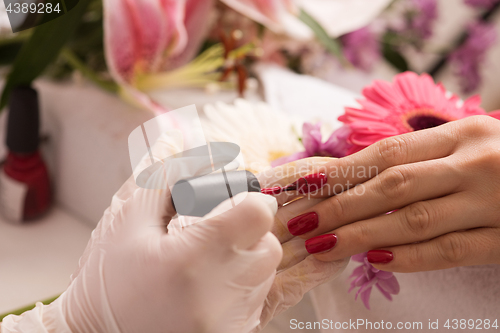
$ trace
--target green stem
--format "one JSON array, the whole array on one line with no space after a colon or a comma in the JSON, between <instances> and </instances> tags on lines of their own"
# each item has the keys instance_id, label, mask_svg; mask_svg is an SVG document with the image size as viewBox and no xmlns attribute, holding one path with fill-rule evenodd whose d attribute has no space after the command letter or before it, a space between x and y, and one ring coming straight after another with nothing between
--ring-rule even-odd
<instances>
[{"instance_id":1,"label":"green stem","mask_svg":"<svg viewBox=\"0 0 500 333\"><path fill-rule=\"evenodd\" d=\"M98 74L84 64L71 50L67 48L63 48L61 54L61 55L68 64L76 70L80 71L84 76L106 91L113 93L117 93L119 90L119 86L114 82L101 79Z\"/></svg>"},{"instance_id":2,"label":"green stem","mask_svg":"<svg viewBox=\"0 0 500 333\"><path fill-rule=\"evenodd\" d=\"M17 34L12 37L8 38L0 39L0 46L2 46L12 44L21 43L29 39L31 35L31 33L22 32Z\"/></svg>"},{"instance_id":3,"label":"green stem","mask_svg":"<svg viewBox=\"0 0 500 333\"><path fill-rule=\"evenodd\" d=\"M309 14L301 8L298 18L304 23L313 31L315 35L317 40L332 54L338 58L342 65L347 66L352 66L349 62L344 56L342 52L342 48L340 42L336 39L331 38L321 25Z\"/></svg>"}]
</instances>

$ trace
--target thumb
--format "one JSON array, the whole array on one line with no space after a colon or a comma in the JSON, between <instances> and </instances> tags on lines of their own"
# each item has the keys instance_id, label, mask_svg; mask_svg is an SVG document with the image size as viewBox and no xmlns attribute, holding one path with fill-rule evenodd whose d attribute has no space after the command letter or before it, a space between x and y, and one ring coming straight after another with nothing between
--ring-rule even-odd
<instances>
[{"instance_id":1,"label":"thumb","mask_svg":"<svg viewBox=\"0 0 500 333\"><path fill-rule=\"evenodd\" d=\"M225 201L200 220L194 225L190 226L183 235L183 237L196 238L197 242L209 242L234 249L245 250L251 248L263 238L266 233L270 231L277 209L277 202L274 197L258 193L240 193L233 198Z\"/></svg>"}]
</instances>

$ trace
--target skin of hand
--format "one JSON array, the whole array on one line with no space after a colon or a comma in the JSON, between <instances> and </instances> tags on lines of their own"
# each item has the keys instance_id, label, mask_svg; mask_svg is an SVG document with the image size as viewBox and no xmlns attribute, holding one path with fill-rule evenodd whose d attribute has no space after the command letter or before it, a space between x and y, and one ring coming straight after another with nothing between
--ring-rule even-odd
<instances>
[{"instance_id":1,"label":"skin of hand","mask_svg":"<svg viewBox=\"0 0 500 333\"><path fill-rule=\"evenodd\" d=\"M319 220L316 227L300 235L309 247L310 252L316 252L309 245L322 243L322 235L336 234L336 242L331 249L322 248L313 256L318 260L327 262L368 251L368 260L378 269L396 272L411 272L443 269L460 266L491 264L500 264L500 121L488 116L475 116L432 128L385 139L353 155L319 166L315 169L328 175L327 185L316 193L312 197L330 197L311 208L303 210L298 216L315 211Z\"/></svg>"}]
</instances>

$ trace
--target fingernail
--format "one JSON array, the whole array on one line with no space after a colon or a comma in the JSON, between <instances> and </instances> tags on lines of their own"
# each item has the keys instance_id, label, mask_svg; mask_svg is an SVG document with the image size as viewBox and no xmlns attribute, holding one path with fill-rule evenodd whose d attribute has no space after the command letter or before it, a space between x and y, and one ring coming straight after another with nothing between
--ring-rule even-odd
<instances>
[{"instance_id":1,"label":"fingernail","mask_svg":"<svg viewBox=\"0 0 500 333\"><path fill-rule=\"evenodd\" d=\"M314 212L304 214L296 217L288 221L287 225L289 230L292 235L297 236L302 235L317 228L319 224L318 214Z\"/></svg>"},{"instance_id":2,"label":"fingernail","mask_svg":"<svg viewBox=\"0 0 500 333\"><path fill-rule=\"evenodd\" d=\"M367 252L367 258L368 262L376 264L383 264L391 262L394 258L393 253L389 251L383 250L372 250Z\"/></svg>"},{"instance_id":3,"label":"fingernail","mask_svg":"<svg viewBox=\"0 0 500 333\"><path fill-rule=\"evenodd\" d=\"M336 245L337 241L337 236L334 234L326 234L328 235L323 235L315 237L310 239L305 242L305 246L308 253L313 254L325 252L331 250Z\"/></svg>"},{"instance_id":4,"label":"fingernail","mask_svg":"<svg viewBox=\"0 0 500 333\"><path fill-rule=\"evenodd\" d=\"M292 185L296 185L297 189L301 194L305 194L316 191L320 189L325 185L327 181L327 177L325 173L315 173L317 174L312 174L301 178L296 182Z\"/></svg>"},{"instance_id":5,"label":"fingernail","mask_svg":"<svg viewBox=\"0 0 500 333\"><path fill-rule=\"evenodd\" d=\"M283 191L283 187L282 187L276 186L278 187L266 188L261 189L261 193L263 194L270 195L277 195L282 193Z\"/></svg>"}]
</instances>

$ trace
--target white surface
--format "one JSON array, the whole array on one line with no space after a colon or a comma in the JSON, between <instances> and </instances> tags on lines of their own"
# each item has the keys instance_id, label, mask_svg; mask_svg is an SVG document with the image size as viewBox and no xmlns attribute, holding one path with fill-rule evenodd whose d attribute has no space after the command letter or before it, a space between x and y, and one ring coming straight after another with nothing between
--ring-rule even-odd
<instances>
[{"instance_id":1,"label":"white surface","mask_svg":"<svg viewBox=\"0 0 500 333\"><path fill-rule=\"evenodd\" d=\"M70 275L76 268L80 257L90 237L91 228L77 220L59 208L53 208L45 218L28 224L20 225L9 224L0 217L0 314L33 304L37 301L44 300L56 296L64 291L68 287Z\"/></svg>"},{"instance_id":2,"label":"white surface","mask_svg":"<svg viewBox=\"0 0 500 333\"><path fill-rule=\"evenodd\" d=\"M464 267L435 271L412 273L395 273L402 288L400 294L393 297L393 302L389 301L383 297L377 288L373 288L370 302L371 310L367 310L360 299L354 301L355 291L348 293L349 285L348 277L359 263L351 261L347 268L337 280L325 284L315 289L310 293L319 321L326 319L336 322L346 322L362 319L373 323L383 321L393 323L393 330L378 329L362 326L356 331L370 333L374 333L387 331L402 332L498 332L498 329L483 330L460 329L456 330L443 328L447 319L451 320L458 319L491 320L491 324L496 319L500 322L500 284L498 283L500 274L500 265L489 265ZM395 330L397 322L422 322L424 328L420 330ZM323 329L321 333L342 332L352 332L357 330L349 329ZM434 322L439 318L439 330L428 330L429 320Z\"/></svg>"},{"instance_id":3,"label":"white surface","mask_svg":"<svg viewBox=\"0 0 500 333\"><path fill-rule=\"evenodd\" d=\"M302 301L294 307L291 308L279 315L268 324L260 333L284 333L302 331L306 331L309 333L319 333L320 331L315 329L301 330L295 329L297 330L292 329L290 324L291 320L295 320L298 322L306 322L315 321L316 318L310 295L310 293L304 295L304 297Z\"/></svg>"}]
</instances>

